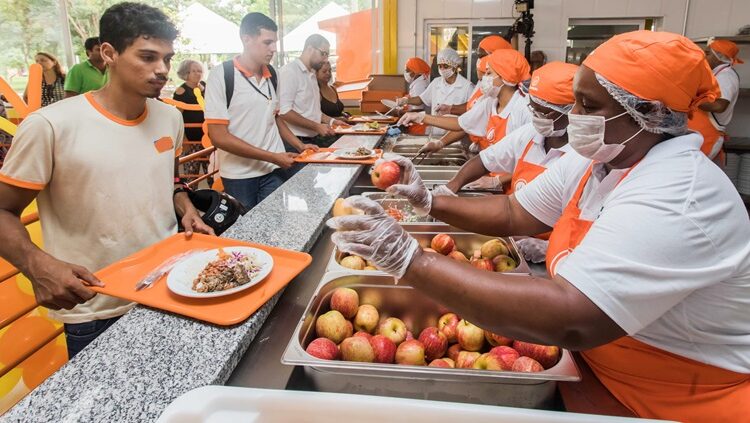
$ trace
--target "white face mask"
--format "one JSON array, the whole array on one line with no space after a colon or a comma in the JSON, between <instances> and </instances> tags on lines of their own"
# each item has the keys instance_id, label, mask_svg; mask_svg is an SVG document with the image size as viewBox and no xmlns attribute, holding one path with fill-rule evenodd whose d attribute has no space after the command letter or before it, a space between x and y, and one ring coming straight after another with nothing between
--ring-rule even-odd
<instances>
[{"instance_id":1,"label":"white face mask","mask_svg":"<svg viewBox=\"0 0 750 423\"><path fill-rule=\"evenodd\" d=\"M625 144L641 133L643 128L626 140L621 143L615 144L605 144L604 139L606 126L605 122L616 119L627 114L627 111L616 116L606 119L602 116L572 114L568 114L569 124L567 128L569 143L574 150L582 156L598 162L608 163L616 158L625 149Z\"/></svg>"},{"instance_id":2,"label":"white face mask","mask_svg":"<svg viewBox=\"0 0 750 423\"><path fill-rule=\"evenodd\" d=\"M566 127L559 130L555 130L554 127L555 122L564 116L562 113L560 116L555 119L540 117L532 114L532 123L536 131L540 134L545 137L559 137L563 136L566 132Z\"/></svg>"},{"instance_id":3,"label":"white face mask","mask_svg":"<svg viewBox=\"0 0 750 423\"><path fill-rule=\"evenodd\" d=\"M454 70L453 68L448 68L444 69L439 69L439 75L445 79L447 79L453 76L455 71Z\"/></svg>"},{"instance_id":4,"label":"white face mask","mask_svg":"<svg viewBox=\"0 0 750 423\"><path fill-rule=\"evenodd\" d=\"M491 97L489 98L497 97L500 91L501 87L499 86L495 86L494 83L496 77L486 74L480 82L480 89L485 97Z\"/></svg>"},{"instance_id":5,"label":"white face mask","mask_svg":"<svg viewBox=\"0 0 750 423\"><path fill-rule=\"evenodd\" d=\"M410 73L406 72L404 72L404 78L406 82L410 84L414 79Z\"/></svg>"}]
</instances>

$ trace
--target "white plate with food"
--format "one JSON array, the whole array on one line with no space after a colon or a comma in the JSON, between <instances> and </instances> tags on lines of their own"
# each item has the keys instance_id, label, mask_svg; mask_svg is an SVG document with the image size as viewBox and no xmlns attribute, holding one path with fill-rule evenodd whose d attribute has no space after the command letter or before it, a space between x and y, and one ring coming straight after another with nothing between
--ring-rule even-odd
<instances>
[{"instance_id":1,"label":"white plate with food","mask_svg":"<svg viewBox=\"0 0 750 423\"><path fill-rule=\"evenodd\" d=\"M352 160L361 160L368 159L372 158L376 156L376 152L372 150L362 147L358 148L348 148L338 149L333 152L334 156L339 159Z\"/></svg>"},{"instance_id":2,"label":"white plate with food","mask_svg":"<svg viewBox=\"0 0 750 423\"><path fill-rule=\"evenodd\" d=\"M270 273L273 267L273 257L265 251L256 248L237 246L210 250L190 257L177 264L169 274L166 281L169 290L178 295L194 298L210 298L230 295L249 288L263 281Z\"/></svg>"}]
</instances>

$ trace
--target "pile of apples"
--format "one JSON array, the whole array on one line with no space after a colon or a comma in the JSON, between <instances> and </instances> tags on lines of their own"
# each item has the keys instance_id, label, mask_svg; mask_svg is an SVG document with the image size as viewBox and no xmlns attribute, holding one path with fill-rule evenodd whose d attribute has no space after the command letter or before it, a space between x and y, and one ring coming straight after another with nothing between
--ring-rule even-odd
<instances>
[{"instance_id":1,"label":"pile of apples","mask_svg":"<svg viewBox=\"0 0 750 423\"><path fill-rule=\"evenodd\" d=\"M424 328L416 339L402 320L395 317L389 317L381 320L379 311L372 305L359 303L358 291L348 288L336 288L330 300L330 311L319 316L315 323L316 337L306 348L307 353L319 359L390 364L521 372L539 372L554 366L560 358L560 347L535 344L511 339L482 329L452 313L447 313L440 317L436 326Z\"/></svg>"},{"instance_id":2,"label":"pile of apples","mask_svg":"<svg viewBox=\"0 0 750 423\"><path fill-rule=\"evenodd\" d=\"M457 250L455 240L448 234L441 233L436 235L431 241L430 248L424 248L424 251L438 253L449 257L457 261L469 263L475 267L483 270L499 272L505 272L513 270L519 265L510 255L510 247L501 239L493 239L484 243L479 250L474 251L470 259L463 253Z\"/></svg>"}]
</instances>

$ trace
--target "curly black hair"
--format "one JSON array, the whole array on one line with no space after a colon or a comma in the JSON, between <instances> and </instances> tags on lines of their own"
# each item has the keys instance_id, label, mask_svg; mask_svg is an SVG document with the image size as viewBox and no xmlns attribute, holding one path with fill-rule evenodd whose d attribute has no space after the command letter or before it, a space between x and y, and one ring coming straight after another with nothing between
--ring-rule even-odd
<instances>
[{"instance_id":1,"label":"curly black hair","mask_svg":"<svg viewBox=\"0 0 750 423\"><path fill-rule=\"evenodd\" d=\"M178 35L178 31L170 19L160 10L142 3L122 2L108 8L100 18L100 31L99 40L103 43L110 43L120 54L133 43L138 37L155 38L170 41L174 41Z\"/></svg>"}]
</instances>

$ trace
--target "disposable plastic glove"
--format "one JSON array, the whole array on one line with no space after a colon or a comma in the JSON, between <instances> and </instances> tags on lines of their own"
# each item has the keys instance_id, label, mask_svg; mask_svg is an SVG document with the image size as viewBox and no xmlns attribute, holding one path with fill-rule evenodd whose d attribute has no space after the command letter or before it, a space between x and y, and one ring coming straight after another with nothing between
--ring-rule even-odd
<instances>
[{"instance_id":1,"label":"disposable plastic glove","mask_svg":"<svg viewBox=\"0 0 750 423\"><path fill-rule=\"evenodd\" d=\"M457 197L458 195L451 190L445 185L439 185L434 187L432 191L432 195L433 197L438 196L448 196Z\"/></svg>"},{"instance_id":2,"label":"disposable plastic glove","mask_svg":"<svg viewBox=\"0 0 750 423\"><path fill-rule=\"evenodd\" d=\"M336 230L331 239L340 251L357 255L375 264L378 269L397 278L402 278L411 262L420 249L418 242L406 232L398 222L387 214L379 204L367 198L360 196L346 198L347 205L364 211L365 215L352 215L333 218L327 222L328 226Z\"/></svg>"},{"instance_id":3,"label":"disposable plastic glove","mask_svg":"<svg viewBox=\"0 0 750 423\"><path fill-rule=\"evenodd\" d=\"M407 199L412 206L414 207L416 214L423 216L428 215L431 209L432 199L432 195L425 185L413 164L411 160L399 155L388 154L384 156L383 160L392 161L399 165L401 169L401 176L399 184L393 185L385 191L391 194L399 195ZM375 165L376 167L380 163L380 159Z\"/></svg>"},{"instance_id":4,"label":"disposable plastic glove","mask_svg":"<svg viewBox=\"0 0 750 423\"><path fill-rule=\"evenodd\" d=\"M420 112L409 112L403 115L399 120L397 124L399 126L409 126L415 123L422 123L426 115L426 112L422 111Z\"/></svg>"},{"instance_id":5,"label":"disposable plastic glove","mask_svg":"<svg viewBox=\"0 0 750 423\"><path fill-rule=\"evenodd\" d=\"M468 184L464 187L467 189L475 189L494 190L500 188L502 184L498 176L484 176Z\"/></svg>"},{"instance_id":6,"label":"disposable plastic glove","mask_svg":"<svg viewBox=\"0 0 750 423\"><path fill-rule=\"evenodd\" d=\"M432 140L427 143L423 146L422 146L418 152L419 154L424 153L429 154L434 153L439 151L444 147L443 143L439 140Z\"/></svg>"},{"instance_id":7,"label":"disposable plastic glove","mask_svg":"<svg viewBox=\"0 0 750 423\"><path fill-rule=\"evenodd\" d=\"M547 249L548 249L549 241L531 237L518 240L516 243L524 258L534 263L540 263L545 261Z\"/></svg>"}]
</instances>

